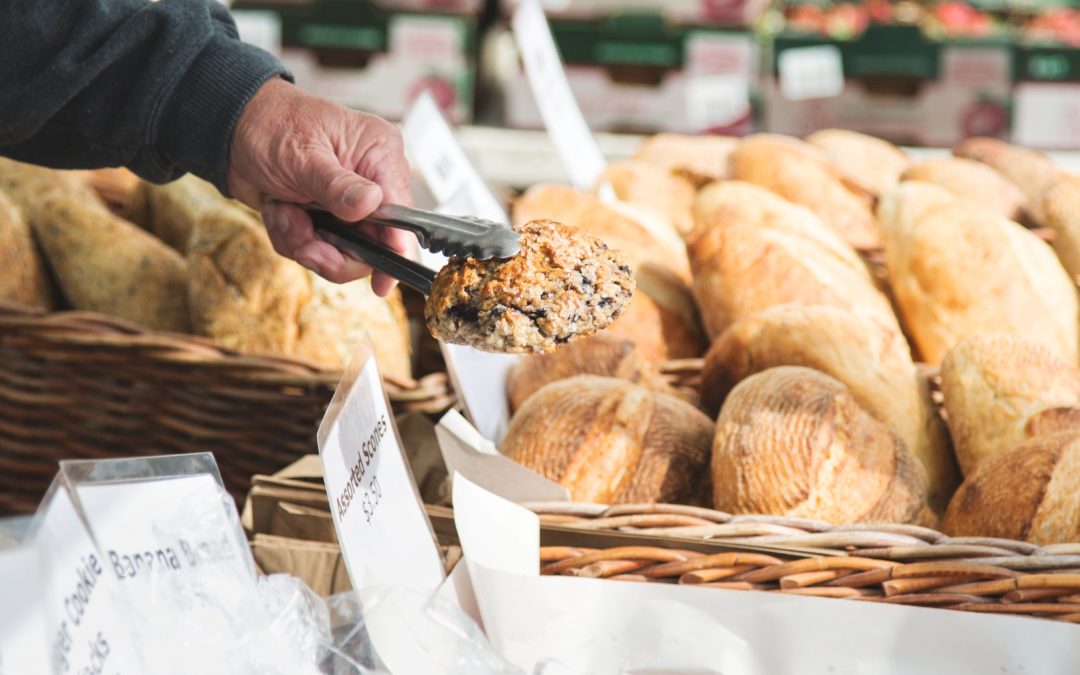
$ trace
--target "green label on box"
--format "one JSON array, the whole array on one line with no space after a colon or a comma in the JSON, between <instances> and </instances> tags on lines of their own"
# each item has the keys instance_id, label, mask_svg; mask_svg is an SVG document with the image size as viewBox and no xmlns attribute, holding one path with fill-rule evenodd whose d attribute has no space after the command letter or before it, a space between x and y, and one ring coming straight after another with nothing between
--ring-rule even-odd
<instances>
[{"instance_id":1,"label":"green label on box","mask_svg":"<svg viewBox=\"0 0 1080 675\"><path fill-rule=\"evenodd\" d=\"M385 46L384 32L378 28L368 28L356 26L338 26L326 24L313 23L303 25L299 28L298 36L301 43L310 46L345 47L366 50L383 50Z\"/></svg>"}]
</instances>

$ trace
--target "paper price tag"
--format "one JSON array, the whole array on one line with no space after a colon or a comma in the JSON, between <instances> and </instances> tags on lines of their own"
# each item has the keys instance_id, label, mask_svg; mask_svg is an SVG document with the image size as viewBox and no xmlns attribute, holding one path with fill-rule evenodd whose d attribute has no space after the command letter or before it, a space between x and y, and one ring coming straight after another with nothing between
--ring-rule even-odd
<instances>
[{"instance_id":1,"label":"paper price tag","mask_svg":"<svg viewBox=\"0 0 1080 675\"><path fill-rule=\"evenodd\" d=\"M686 103L687 117L692 128L701 130L732 125L750 114L749 82L746 76L734 74L690 75L686 89Z\"/></svg>"},{"instance_id":2,"label":"paper price tag","mask_svg":"<svg viewBox=\"0 0 1080 675\"><path fill-rule=\"evenodd\" d=\"M145 671L139 667L130 643L131 627L116 608L116 582L86 529L66 489L61 487L52 491L36 517L34 543L42 557L45 580L44 585L45 616L50 664L54 674L98 673L104 675L134 675Z\"/></svg>"},{"instance_id":3,"label":"paper price tag","mask_svg":"<svg viewBox=\"0 0 1080 675\"><path fill-rule=\"evenodd\" d=\"M433 593L444 580L443 567L433 535L398 439L374 358L368 356L361 364L353 364L340 386L319 434L325 484L344 559L353 587L358 590L384 584L403 586L427 593Z\"/></svg>"},{"instance_id":4,"label":"paper price tag","mask_svg":"<svg viewBox=\"0 0 1080 675\"><path fill-rule=\"evenodd\" d=\"M0 600L4 609L0 613L0 675L23 675L35 673L49 673L49 668L44 611L42 604L43 590L43 580L40 573L41 562L36 549L27 546L0 552Z\"/></svg>"},{"instance_id":5,"label":"paper price tag","mask_svg":"<svg viewBox=\"0 0 1080 675\"><path fill-rule=\"evenodd\" d=\"M441 211L451 214L478 216L502 223L509 223L507 214L470 162L455 137L452 129L429 92L424 92L417 99L405 117L403 132L407 151L413 163L417 167L439 205Z\"/></svg>"},{"instance_id":6,"label":"paper price tag","mask_svg":"<svg viewBox=\"0 0 1080 675\"><path fill-rule=\"evenodd\" d=\"M581 112L569 84L542 6L537 0L525 0L515 12L512 20L514 33L531 89L550 137L570 177L571 183L579 189L590 189L606 166L606 161Z\"/></svg>"},{"instance_id":7,"label":"paper price tag","mask_svg":"<svg viewBox=\"0 0 1080 675\"><path fill-rule=\"evenodd\" d=\"M787 49L781 52L778 57L779 84L782 95L789 100L802 100L837 96L843 91L844 85L843 63L839 49L831 44L818 46Z\"/></svg>"}]
</instances>

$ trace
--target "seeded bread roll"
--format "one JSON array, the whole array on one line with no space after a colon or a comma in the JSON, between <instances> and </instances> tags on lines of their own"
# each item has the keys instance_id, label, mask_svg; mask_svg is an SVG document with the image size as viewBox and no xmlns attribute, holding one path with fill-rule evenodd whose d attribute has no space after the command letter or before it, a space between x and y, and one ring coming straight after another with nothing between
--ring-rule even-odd
<instances>
[{"instance_id":1,"label":"seeded bread roll","mask_svg":"<svg viewBox=\"0 0 1080 675\"><path fill-rule=\"evenodd\" d=\"M513 224L520 225L536 220L551 220L591 235L619 252L635 272L647 265L670 269L688 284L690 278L689 265L684 244L676 233L661 230L658 234L651 232L633 217L605 205L598 197L563 185L539 184L528 189L513 205Z\"/></svg>"},{"instance_id":2,"label":"seeded bread roll","mask_svg":"<svg viewBox=\"0 0 1080 675\"><path fill-rule=\"evenodd\" d=\"M694 136L670 133L661 133L646 139L634 155L635 159L655 165L687 180L696 187L700 187L712 181L728 178L728 159L731 152L737 146L739 139L734 137L716 136Z\"/></svg>"},{"instance_id":3,"label":"seeded bread roll","mask_svg":"<svg viewBox=\"0 0 1080 675\"><path fill-rule=\"evenodd\" d=\"M910 166L910 158L901 150L887 141L856 132L838 129L824 129L807 136L806 141L824 151L830 158L845 182L876 198L899 182L901 174Z\"/></svg>"},{"instance_id":4,"label":"seeded bread roll","mask_svg":"<svg viewBox=\"0 0 1080 675\"><path fill-rule=\"evenodd\" d=\"M1042 207L1043 199L1047 191L1062 177L1063 173L1050 158L1042 153L992 138L976 137L965 140L955 148L954 155L984 163L999 172L1018 187L1026 197L1028 209L1032 218L1037 224L1046 225L1046 217Z\"/></svg>"},{"instance_id":5,"label":"seeded bread roll","mask_svg":"<svg viewBox=\"0 0 1080 675\"><path fill-rule=\"evenodd\" d=\"M928 382L917 371L905 338L894 330L840 308L821 306L784 305L766 310L737 322L715 341L707 354L703 370L702 397L707 412L715 415L733 388L747 377L775 366L802 366L812 368L837 379L847 387L859 405L898 434L907 446L923 464L929 480L929 501L934 508L943 511L960 478L949 443L946 429L931 398Z\"/></svg>"},{"instance_id":6,"label":"seeded bread roll","mask_svg":"<svg viewBox=\"0 0 1080 675\"><path fill-rule=\"evenodd\" d=\"M21 213L4 193L0 191L0 301L47 309L52 309L54 305L53 289L43 260L37 249L31 230Z\"/></svg>"},{"instance_id":7,"label":"seeded bread roll","mask_svg":"<svg viewBox=\"0 0 1080 675\"><path fill-rule=\"evenodd\" d=\"M699 195L696 211L698 225L688 242L694 273L694 289L707 333L714 339L736 321L773 306L791 303L842 307L900 331L888 299L875 286L865 266L852 249L827 228L808 210L791 204L764 189L734 181L709 185Z\"/></svg>"},{"instance_id":8,"label":"seeded bread roll","mask_svg":"<svg viewBox=\"0 0 1080 675\"><path fill-rule=\"evenodd\" d=\"M196 332L210 337L227 347L253 353L294 354L299 337L299 315L312 296L306 269L276 254L258 217L254 212L238 204L226 203L204 213L193 231L188 257L191 278L189 288L192 322Z\"/></svg>"},{"instance_id":9,"label":"seeded bread roll","mask_svg":"<svg viewBox=\"0 0 1080 675\"><path fill-rule=\"evenodd\" d=\"M1000 537L1045 545L1080 541L1080 435L1074 431L1046 435L1028 440L981 463L963 483L950 503L942 524L942 531L953 536Z\"/></svg>"},{"instance_id":10,"label":"seeded bread roll","mask_svg":"<svg viewBox=\"0 0 1080 675\"><path fill-rule=\"evenodd\" d=\"M886 233L886 262L895 298L919 354L927 362L940 363L949 349L965 338L988 332L1010 333L1042 343L1074 367L1078 359L1077 290L1048 245L1022 226L957 198L943 188L921 181L906 181L882 198L877 210Z\"/></svg>"},{"instance_id":11,"label":"seeded bread roll","mask_svg":"<svg viewBox=\"0 0 1080 675\"><path fill-rule=\"evenodd\" d=\"M159 240L111 212L98 202L88 202L80 196L54 192L46 195L38 208L32 224L34 232L64 295L75 308L109 314L134 322L152 330L189 332L191 327L187 298L187 269L183 258Z\"/></svg>"},{"instance_id":12,"label":"seeded bread roll","mask_svg":"<svg viewBox=\"0 0 1080 675\"><path fill-rule=\"evenodd\" d=\"M632 272L619 255L597 239L583 232L552 221L540 220L516 227L521 236L521 250L514 258L485 260L453 258L437 275L424 311L428 327L433 336L446 342L465 344L486 351L521 353L549 351L575 338L590 335L608 326L619 316L632 294L635 286Z\"/></svg>"},{"instance_id":13,"label":"seeded bread roll","mask_svg":"<svg viewBox=\"0 0 1080 675\"><path fill-rule=\"evenodd\" d=\"M937 185L947 190L957 197L968 201L1010 220L1019 220L1027 205L1027 199L1019 188L991 167L972 160L955 157L942 157L925 160L911 167L904 173L903 180L923 181Z\"/></svg>"},{"instance_id":14,"label":"seeded bread roll","mask_svg":"<svg viewBox=\"0 0 1080 675\"><path fill-rule=\"evenodd\" d=\"M695 187L688 181L652 164L634 160L610 163L599 177L597 183L598 194L607 186L620 201L633 206L636 212L627 215L635 215L637 220L647 219L656 226L648 229L667 228L684 237L693 228L693 208L695 197Z\"/></svg>"},{"instance_id":15,"label":"seeded bread roll","mask_svg":"<svg viewBox=\"0 0 1080 675\"><path fill-rule=\"evenodd\" d=\"M573 500L606 504L651 502L700 504L708 501L708 450L713 428L709 418L685 401L630 382L612 378L584 375L551 383L530 396L513 417L500 450L515 461L568 488Z\"/></svg>"},{"instance_id":16,"label":"seeded bread roll","mask_svg":"<svg viewBox=\"0 0 1080 675\"><path fill-rule=\"evenodd\" d=\"M1042 204L1042 215L1047 225L1052 228L1054 235L1052 246L1063 266L1075 282L1080 279L1080 178L1070 176L1061 179L1046 191Z\"/></svg>"},{"instance_id":17,"label":"seeded bread roll","mask_svg":"<svg viewBox=\"0 0 1080 675\"><path fill-rule=\"evenodd\" d=\"M127 217L181 253L186 254L193 230L204 212L227 201L213 185L189 173L174 182L163 185L157 185L144 181L140 183L133 193L126 212Z\"/></svg>"},{"instance_id":18,"label":"seeded bread roll","mask_svg":"<svg viewBox=\"0 0 1080 675\"><path fill-rule=\"evenodd\" d=\"M926 476L920 463L896 434L864 410L842 383L818 371L800 367L786 366L765 370L746 379L733 389L717 420L712 459L714 508L734 513L772 514L819 519L836 524L863 522L914 522L925 506Z\"/></svg>"},{"instance_id":19,"label":"seeded bread roll","mask_svg":"<svg viewBox=\"0 0 1080 675\"><path fill-rule=\"evenodd\" d=\"M822 221L856 249L874 249L881 245L881 233L867 200L846 187L836 169L820 149L796 139L763 134L744 138L730 156L731 178L760 185L797 204L804 205L816 213Z\"/></svg>"},{"instance_id":20,"label":"seeded bread roll","mask_svg":"<svg viewBox=\"0 0 1080 675\"><path fill-rule=\"evenodd\" d=\"M1043 345L1012 335L990 333L971 337L959 343L946 355L941 368L942 388L948 420L960 465L965 475L970 475L983 462L1013 447L1025 438L1025 427L1036 414L1052 408L1080 406L1080 372L1057 357Z\"/></svg>"},{"instance_id":21,"label":"seeded bread roll","mask_svg":"<svg viewBox=\"0 0 1080 675\"><path fill-rule=\"evenodd\" d=\"M666 393L673 393L654 366L642 355L633 342L619 339L602 333L576 341L550 353L530 355L521 359L512 367L507 380L507 388L511 411L515 411L534 393L549 383L580 375L596 375L616 378L639 384Z\"/></svg>"}]
</instances>

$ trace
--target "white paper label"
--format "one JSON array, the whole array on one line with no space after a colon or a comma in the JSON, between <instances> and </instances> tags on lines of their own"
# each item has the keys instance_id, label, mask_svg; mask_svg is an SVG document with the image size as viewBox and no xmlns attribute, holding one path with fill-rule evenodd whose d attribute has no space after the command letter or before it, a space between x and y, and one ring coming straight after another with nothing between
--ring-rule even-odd
<instances>
[{"instance_id":1,"label":"white paper label","mask_svg":"<svg viewBox=\"0 0 1080 675\"><path fill-rule=\"evenodd\" d=\"M403 132L407 151L413 163L417 167L442 211L452 214L477 216L502 223L509 223L506 212L475 170L457 141L451 128L429 92L425 92L418 97L405 118Z\"/></svg>"},{"instance_id":2,"label":"white paper label","mask_svg":"<svg viewBox=\"0 0 1080 675\"><path fill-rule=\"evenodd\" d=\"M692 75L687 79L686 94L686 106L688 121L694 129L706 129L729 126L745 118L750 112L749 81L745 75L733 74Z\"/></svg>"},{"instance_id":3,"label":"white paper label","mask_svg":"<svg viewBox=\"0 0 1080 675\"><path fill-rule=\"evenodd\" d=\"M42 605L44 595L39 556L33 547L27 546L0 552L0 605L4 608L0 612L0 675L24 675L49 672L45 617Z\"/></svg>"},{"instance_id":4,"label":"white paper label","mask_svg":"<svg viewBox=\"0 0 1080 675\"><path fill-rule=\"evenodd\" d=\"M844 89L844 75L841 54L838 48L832 45L792 48L781 51L778 58L779 83L782 95L789 100L803 100L838 96Z\"/></svg>"},{"instance_id":5,"label":"white paper label","mask_svg":"<svg viewBox=\"0 0 1080 675\"><path fill-rule=\"evenodd\" d=\"M124 616L116 607L116 582L86 529L65 489L57 489L39 514L41 524L34 542L42 556L45 573L45 610L49 653L53 674L72 674L93 673L103 675L135 674L142 672L131 650L130 642L132 631Z\"/></svg>"},{"instance_id":6,"label":"white paper label","mask_svg":"<svg viewBox=\"0 0 1080 675\"><path fill-rule=\"evenodd\" d=\"M1013 133L1015 142L1025 145L1047 148L1080 148L1080 87L1073 83L1019 83L1016 88L1014 103Z\"/></svg>"},{"instance_id":7,"label":"white paper label","mask_svg":"<svg viewBox=\"0 0 1080 675\"><path fill-rule=\"evenodd\" d=\"M590 190L607 163L584 118L572 92L542 7L537 0L525 0L513 15L513 30L531 88L549 135L573 185L579 189Z\"/></svg>"},{"instance_id":8,"label":"white paper label","mask_svg":"<svg viewBox=\"0 0 1080 675\"><path fill-rule=\"evenodd\" d=\"M320 449L328 498L344 559L353 587L358 590L384 584L404 586L428 593L436 591L445 576L435 541L395 432L375 362L372 357L364 366L350 390Z\"/></svg>"},{"instance_id":9,"label":"white paper label","mask_svg":"<svg viewBox=\"0 0 1080 675\"><path fill-rule=\"evenodd\" d=\"M277 12L253 10L237 10L232 13L241 40L276 55L280 55L282 48L282 28L281 19Z\"/></svg>"}]
</instances>

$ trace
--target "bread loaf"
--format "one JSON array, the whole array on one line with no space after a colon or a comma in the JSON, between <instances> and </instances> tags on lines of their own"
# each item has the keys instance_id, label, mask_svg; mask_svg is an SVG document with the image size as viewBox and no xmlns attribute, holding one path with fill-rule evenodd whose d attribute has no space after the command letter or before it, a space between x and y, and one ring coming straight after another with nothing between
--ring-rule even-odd
<instances>
[{"instance_id":1,"label":"bread loaf","mask_svg":"<svg viewBox=\"0 0 1080 675\"><path fill-rule=\"evenodd\" d=\"M1075 431L1045 435L1030 439L979 464L973 473L967 477L951 501L942 524L943 531L952 536L1000 537L1045 545L1080 541L1080 436Z\"/></svg>"},{"instance_id":2,"label":"bread loaf","mask_svg":"<svg viewBox=\"0 0 1080 675\"><path fill-rule=\"evenodd\" d=\"M965 339L948 352L941 369L942 387L949 426L960 465L965 475L969 475L983 462L1016 445L1025 438L1025 427L1036 414L1051 408L1080 406L1080 372L1057 357L1043 345L1013 335L988 333Z\"/></svg>"},{"instance_id":3,"label":"bread loaf","mask_svg":"<svg viewBox=\"0 0 1080 675\"><path fill-rule=\"evenodd\" d=\"M724 405L717 422L711 465L715 508L733 513L757 513L813 518L837 524L860 522L913 522L925 507L926 477L921 465L896 434L864 410L842 383L827 375L805 367L783 366L752 375L734 388Z\"/></svg>"},{"instance_id":4,"label":"bread loaf","mask_svg":"<svg viewBox=\"0 0 1080 675\"><path fill-rule=\"evenodd\" d=\"M772 306L791 303L842 307L900 330L888 300L874 285L865 266L851 248L836 237L808 210L792 205L767 191L742 183L713 183L699 194L696 212L698 225L688 242L694 273L693 286L708 336L715 338L736 321Z\"/></svg>"},{"instance_id":5,"label":"bread loaf","mask_svg":"<svg viewBox=\"0 0 1080 675\"><path fill-rule=\"evenodd\" d=\"M596 196L561 185L540 184L530 188L513 204L513 222L517 227L533 220L551 220L585 232L599 239L620 253L635 272L647 263L669 269L689 283L689 267L684 246L680 242L660 241L636 220L605 205Z\"/></svg>"},{"instance_id":6,"label":"bread loaf","mask_svg":"<svg viewBox=\"0 0 1080 675\"><path fill-rule=\"evenodd\" d=\"M1063 266L1075 282L1080 279L1080 178L1070 176L1060 180L1046 191L1042 204L1042 214L1046 224L1054 231L1053 248Z\"/></svg>"},{"instance_id":7,"label":"bread loaf","mask_svg":"<svg viewBox=\"0 0 1080 675\"><path fill-rule=\"evenodd\" d=\"M749 137L740 142L730 157L731 178L756 184L773 191L792 202L806 206L817 214L823 222L856 249L874 249L881 245L880 230L867 201L847 188L825 154L816 147L794 139L780 138L765 134Z\"/></svg>"},{"instance_id":8,"label":"bread loaf","mask_svg":"<svg viewBox=\"0 0 1080 675\"><path fill-rule=\"evenodd\" d=\"M642 355L633 342L602 334L598 334L567 345L551 353L526 356L513 365L507 379L507 390L511 411L516 411L533 393L550 383L579 375L596 375L621 379L667 393L673 393L654 366Z\"/></svg>"},{"instance_id":9,"label":"bread loaf","mask_svg":"<svg viewBox=\"0 0 1080 675\"><path fill-rule=\"evenodd\" d=\"M1076 288L1047 244L1021 226L954 197L942 188L923 182L906 181L885 196L879 205L879 213L886 235L886 263L896 301L922 360L938 364L950 348L965 338L987 332L1012 333L1044 344L1071 366L1077 363L1078 337Z\"/></svg>"},{"instance_id":10,"label":"bread loaf","mask_svg":"<svg viewBox=\"0 0 1080 675\"><path fill-rule=\"evenodd\" d=\"M610 189L613 197L634 208L626 213L645 226L654 235L659 228L669 230L680 236L688 234L693 226L693 209L695 197L695 188L690 182L659 167L643 161L628 160L609 164L597 180L597 192L603 199L603 190Z\"/></svg>"},{"instance_id":11,"label":"bread loaf","mask_svg":"<svg viewBox=\"0 0 1080 675\"><path fill-rule=\"evenodd\" d=\"M903 180L923 181L937 185L947 190L955 196L977 205L1007 219L1016 220L1020 218L1027 204L1026 198L1019 188L991 167L972 160L955 157L943 157L925 160L909 168L903 175Z\"/></svg>"},{"instance_id":12,"label":"bread loaf","mask_svg":"<svg viewBox=\"0 0 1080 675\"><path fill-rule=\"evenodd\" d=\"M369 277L344 284L332 283L309 271L308 278L312 291L311 298L303 307L298 316L298 339L292 355L313 360L330 368L341 369L348 365L359 345L369 338L381 373L409 378L412 373L411 364L409 326L399 289L395 289L385 298L377 296L372 289Z\"/></svg>"},{"instance_id":13,"label":"bread loaf","mask_svg":"<svg viewBox=\"0 0 1080 675\"><path fill-rule=\"evenodd\" d=\"M140 183L133 193L126 211L127 217L180 252L186 254L192 231L204 212L227 201L213 185L189 173L178 180L164 185L157 185L144 181Z\"/></svg>"},{"instance_id":14,"label":"bread loaf","mask_svg":"<svg viewBox=\"0 0 1080 675\"><path fill-rule=\"evenodd\" d=\"M942 511L960 479L949 444L946 429L931 398L928 383L917 371L905 339L895 330L846 310L827 306L782 305L745 318L734 324L715 341L707 354L703 371L702 394L706 412L715 415L733 388L747 377L775 366L802 366L815 369L835 378L847 387L859 405L894 431L922 463L929 481L929 503Z\"/></svg>"},{"instance_id":15,"label":"bread loaf","mask_svg":"<svg viewBox=\"0 0 1080 675\"><path fill-rule=\"evenodd\" d=\"M38 212L43 206L47 195L54 192L64 194L86 206L95 205L103 206L96 192L80 179L77 172L56 170L23 163L0 157L0 192L4 192L19 210L27 223L33 226Z\"/></svg>"},{"instance_id":16,"label":"bread loaf","mask_svg":"<svg viewBox=\"0 0 1080 675\"><path fill-rule=\"evenodd\" d=\"M156 238L107 210L99 202L89 201L76 194L54 192L46 195L38 207L32 223L34 232L64 295L74 308L109 314L134 322L152 330L187 332L191 329L187 298L187 269L183 258Z\"/></svg>"},{"instance_id":17,"label":"bread loaf","mask_svg":"<svg viewBox=\"0 0 1080 675\"><path fill-rule=\"evenodd\" d=\"M189 292L193 327L199 333L213 338L224 346L246 352L282 354L295 354L299 333L299 315L312 296L307 270L275 253L264 228L255 213L237 204L223 204L204 213L193 230L188 255L190 278Z\"/></svg>"},{"instance_id":18,"label":"bread loaf","mask_svg":"<svg viewBox=\"0 0 1080 675\"><path fill-rule=\"evenodd\" d=\"M739 139L733 137L717 136L694 136L670 133L661 133L646 139L634 155L635 159L655 165L687 180L696 187L700 187L711 181L728 178L728 161L730 153L738 143Z\"/></svg>"},{"instance_id":19,"label":"bread loaf","mask_svg":"<svg viewBox=\"0 0 1080 675\"><path fill-rule=\"evenodd\" d=\"M839 129L823 129L806 137L806 141L824 151L833 162L844 182L876 198L898 183L901 175L910 165L910 158L901 150L887 141L856 132Z\"/></svg>"},{"instance_id":20,"label":"bread loaf","mask_svg":"<svg viewBox=\"0 0 1080 675\"><path fill-rule=\"evenodd\" d=\"M1046 218L1042 208L1042 202L1046 192L1062 177L1062 172L1051 159L1042 153L1005 142L995 138L976 137L965 140L953 151L956 156L981 162L993 168L1017 186L1025 196L1029 214L1036 223L1042 225L1046 225Z\"/></svg>"},{"instance_id":21,"label":"bread loaf","mask_svg":"<svg viewBox=\"0 0 1080 675\"><path fill-rule=\"evenodd\" d=\"M651 362L658 365L670 359L698 358L704 354L707 342L694 298L689 287L668 270L647 265L635 275L637 289L621 315L602 333L633 342L643 356Z\"/></svg>"},{"instance_id":22,"label":"bread loaf","mask_svg":"<svg viewBox=\"0 0 1080 675\"><path fill-rule=\"evenodd\" d=\"M28 306L50 309L54 307L53 287L43 260L37 249L31 230L21 213L4 193L0 191L0 302L10 302Z\"/></svg>"},{"instance_id":23,"label":"bread loaf","mask_svg":"<svg viewBox=\"0 0 1080 675\"><path fill-rule=\"evenodd\" d=\"M568 488L574 501L611 504L644 502L705 503L708 491L708 453L713 424L705 415L685 401L630 382L612 378L584 375L551 383L530 396L513 417L501 447L502 452L519 463Z\"/></svg>"}]
</instances>

